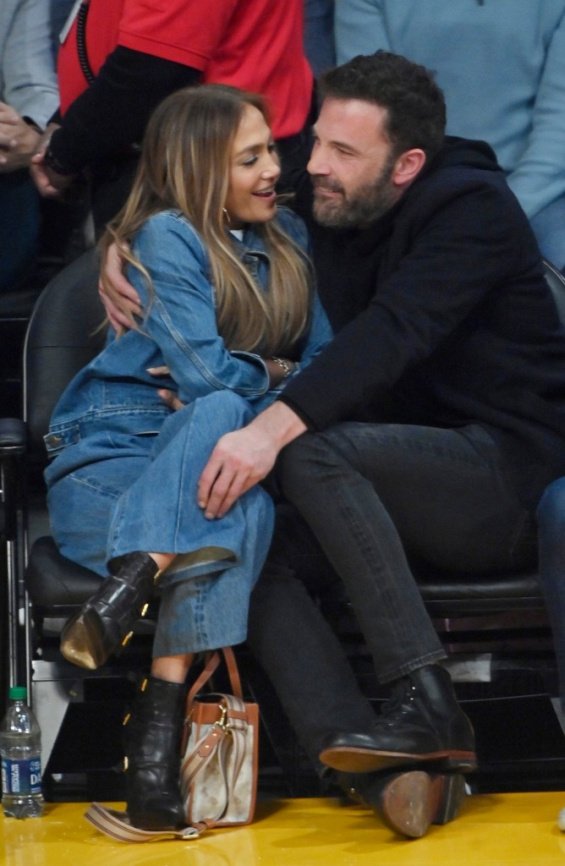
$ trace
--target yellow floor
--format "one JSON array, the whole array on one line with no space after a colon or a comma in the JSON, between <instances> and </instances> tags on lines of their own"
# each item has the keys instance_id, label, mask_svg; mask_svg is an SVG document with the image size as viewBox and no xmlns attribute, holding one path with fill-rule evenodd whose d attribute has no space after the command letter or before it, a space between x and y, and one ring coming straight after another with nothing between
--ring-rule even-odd
<instances>
[{"instance_id":1,"label":"yellow floor","mask_svg":"<svg viewBox=\"0 0 565 866\"><path fill-rule=\"evenodd\" d=\"M433 827L425 838L417 840L401 840L385 828L368 812L357 806L343 806L333 799L302 799L274 801L260 804L256 821L251 827L229 830L217 830L193 842L173 841L132 844L115 842L99 834L82 817L86 804L47 804L45 818L22 821L0 817L0 863L10 866L150 866L311 866L395 866L497 866L502 863L520 866L565 865L565 835L556 826L557 813L565 806L565 793L514 794L478 795L469 797L458 820L443 827Z\"/></svg>"}]
</instances>

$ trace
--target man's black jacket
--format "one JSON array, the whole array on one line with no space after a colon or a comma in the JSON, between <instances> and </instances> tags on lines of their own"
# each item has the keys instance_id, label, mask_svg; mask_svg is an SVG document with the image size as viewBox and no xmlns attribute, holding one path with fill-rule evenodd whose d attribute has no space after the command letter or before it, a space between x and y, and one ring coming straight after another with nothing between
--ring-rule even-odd
<instances>
[{"instance_id":1,"label":"man's black jacket","mask_svg":"<svg viewBox=\"0 0 565 866\"><path fill-rule=\"evenodd\" d=\"M366 229L340 231L321 228L310 220L319 293L338 336L313 364L289 385L281 398L315 430L343 420L381 421L453 428L480 422L499 442L512 480L522 500L533 508L548 481L565 473L565 337L552 296L544 280L538 248L526 218L508 186L490 148L484 143L451 139L390 212ZM306 183L297 198L297 209L308 219L310 194Z\"/></svg>"}]
</instances>

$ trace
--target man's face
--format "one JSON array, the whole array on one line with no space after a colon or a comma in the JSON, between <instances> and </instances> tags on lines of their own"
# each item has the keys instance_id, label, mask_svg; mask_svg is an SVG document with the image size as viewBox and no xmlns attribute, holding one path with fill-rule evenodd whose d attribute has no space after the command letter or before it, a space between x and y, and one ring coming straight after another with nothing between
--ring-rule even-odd
<instances>
[{"instance_id":1,"label":"man's face","mask_svg":"<svg viewBox=\"0 0 565 866\"><path fill-rule=\"evenodd\" d=\"M387 110L377 105L360 100L346 100L326 98L323 103L318 120L314 128L314 143L311 157L307 167L314 187L313 216L321 225L338 228L367 225L387 212L402 194L392 180L396 161L391 144L384 130Z\"/></svg>"}]
</instances>

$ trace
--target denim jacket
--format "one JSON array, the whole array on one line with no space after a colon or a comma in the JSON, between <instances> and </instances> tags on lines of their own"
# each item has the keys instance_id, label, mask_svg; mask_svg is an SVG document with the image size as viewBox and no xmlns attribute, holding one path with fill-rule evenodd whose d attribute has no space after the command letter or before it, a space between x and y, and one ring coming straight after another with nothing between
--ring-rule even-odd
<instances>
[{"instance_id":1,"label":"denim jacket","mask_svg":"<svg viewBox=\"0 0 565 866\"><path fill-rule=\"evenodd\" d=\"M179 212L165 211L153 216L142 226L133 243L134 252L150 273L154 292L150 295L144 278L136 268L128 268L128 278L137 289L146 312L139 330L132 329L118 339L111 330L104 349L69 384L56 406L45 442L50 455L90 434L106 435L111 449L111 431L138 435L156 433L171 410L160 399L158 389L174 389L184 404L215 391L229 389L249 400L256 413L267 407L291 378L317 355L331 338L331 329L322 306L314 292L309 332L304 336L296 370L276 388L270 388L267 366L259 355L249 352L228 350L217 330L215 298L209 258L202 239L187 219ZM249 226L241 239L233 238L240 257L260 285L266 290L269 262L263 241ZM279 209L277 218L284 231L306 251L308 243L306 229L298 217L286 209ZM171 374L167 377L154 377L147 369L167 365Z\"/></svg>"}]
</instances>

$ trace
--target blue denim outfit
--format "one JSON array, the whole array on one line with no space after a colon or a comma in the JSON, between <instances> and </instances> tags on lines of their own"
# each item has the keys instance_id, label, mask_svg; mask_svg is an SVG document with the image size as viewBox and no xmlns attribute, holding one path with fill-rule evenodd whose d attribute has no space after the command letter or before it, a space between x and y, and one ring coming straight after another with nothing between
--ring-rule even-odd
<instances>
[{"instance_id":1,"label":"blue denim outfit","mask_svg":"<svg viewBox=\"0 0 565 866\"><path fill-rule=\"evenodd\" d=\"M219 436L244 425L274 400L280 389L270 389L267 367L258 354L227 350L217 330L214 294L207 251L197 232L181 214L167 210L150 218L135 237L134 252L150 272L154 293L149 292L141 272L130 267L128 275L140 294L146 314L140 327L119 338L110 333L105 349L72 380L56 407L45 445L53 458L45 473L53 535L63 555L104 575L108 560L135 550L178 554L173 565L160 580L161 601L154 656L194 652L245 640L249 596L269 549L274 511L270 497L260 485L251 490L221 520L207 521L197 503L197 481ZM267 286L269 260L262 239L249 227L241 240L232 239L239 255L262 288ZM299 367L309 362L332 336L322 305L315 296L309 330L298 353ZM280 209L278 218L285 231L305 249L308 237L300 220L288 211ZM171 412L157 394L162 387L174 388L185 405L181 412ZM148 367L167 365L171 378L157 378L148 373Z\"/></svg>"}]
</instances>

